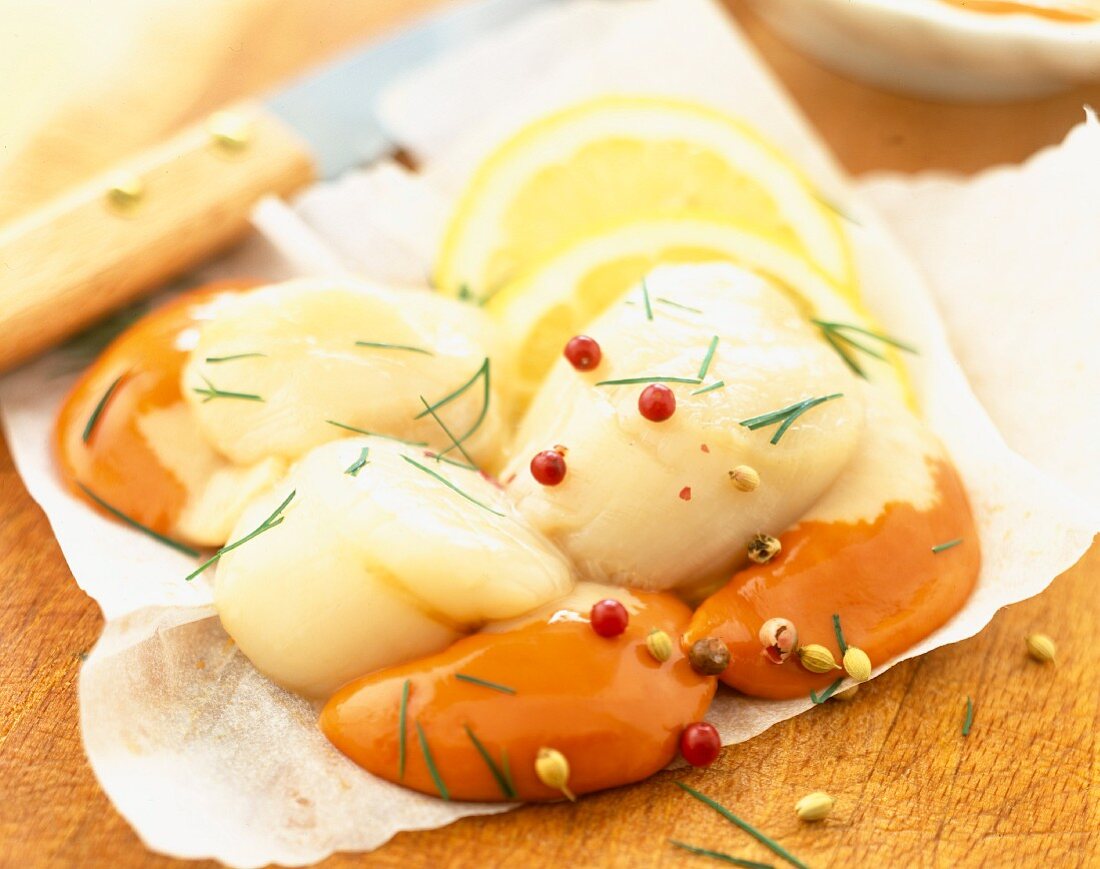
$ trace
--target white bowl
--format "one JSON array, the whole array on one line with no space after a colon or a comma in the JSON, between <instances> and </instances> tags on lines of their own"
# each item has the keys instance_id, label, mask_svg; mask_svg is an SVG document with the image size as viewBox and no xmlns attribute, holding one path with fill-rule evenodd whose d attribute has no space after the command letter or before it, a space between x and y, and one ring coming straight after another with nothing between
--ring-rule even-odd
<instances>
[{"instance_id":1,"label":"white bowl","mask_svg":"<svg viewBox=\"0 0 1100 869\"><path fill-rule=\"evenodd\" d=\"M963 100L1009 100L1049 94L1088 80L1100 80L1100 23L1062 23L1028 14L996 14L971 11L936 0L749 0L758 15L787 40L837 70L885 88L911 92L927 97Z\"/></svg>"}]
</instances>

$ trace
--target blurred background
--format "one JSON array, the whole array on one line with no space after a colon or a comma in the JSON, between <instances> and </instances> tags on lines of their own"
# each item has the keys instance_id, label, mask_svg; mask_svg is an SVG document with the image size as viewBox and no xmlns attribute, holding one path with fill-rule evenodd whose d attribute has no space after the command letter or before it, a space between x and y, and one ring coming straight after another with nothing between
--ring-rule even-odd
<instances>
[{"instance_id":1,"label":"blurred background","mask_svg":"<svg viewBox=\"0 0 1100 869\"><path fill-rule=\"evenodd\" d=\"M261 92L306 67L442 7L456 5L456 0L121 0L80 3L55 0L0 0L0 223L235 98ZM1076 87L1053 96L1003 104L945 103L888 93L827 70L780 39L741 0L722 0L850 171L948 169L969 172L998 162L1019 161L1042 146L1056 142L1082 117L1082 103L1100 104L1100 84Z\"/></svg>"}]
</instances>

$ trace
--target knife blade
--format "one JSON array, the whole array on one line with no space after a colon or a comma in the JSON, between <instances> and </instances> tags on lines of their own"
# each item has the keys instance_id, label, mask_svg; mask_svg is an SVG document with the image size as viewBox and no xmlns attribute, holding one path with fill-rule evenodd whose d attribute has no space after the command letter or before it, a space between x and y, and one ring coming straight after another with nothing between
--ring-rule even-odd
<instances>
[{"instance_id":1,"label":"knife blade","mask_svg":"<svg viewBox=\"0 0 1100 869\"><path fill-rule=\"evenodd\" d=\"M308 143L320 176L331 178L380 156L390 150L391 144L376 113L377 101L384 89L406 72L476 35L487 33L517 19L530 10L554 0L479 0L439 14L304 77L265 101L265 106L295 130Z\"/></svg>"},{"instance_id":2,"label":"knife blade","mask_svg":"<svg viewBox=\"0 0 1100 869\"><path fill-rule=\"evenodd\" d=\"M452 7L410 28L318 69L262 102L233 105L0 228L0 373L63 340L227 247L248 232L254 206L267 195L287 196L318 177L331 177L379 156L391 147L376 111L379 95L395 78L475 35L489 32L552 0L479 0Z\"/></svg>"}]
</instances>

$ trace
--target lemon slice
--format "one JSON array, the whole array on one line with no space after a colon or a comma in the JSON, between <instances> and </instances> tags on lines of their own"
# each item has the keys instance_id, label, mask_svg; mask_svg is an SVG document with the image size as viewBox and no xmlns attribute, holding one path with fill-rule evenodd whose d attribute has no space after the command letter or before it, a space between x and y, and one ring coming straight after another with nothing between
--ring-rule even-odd
<instances>
[{"instance_id":1,"label":"lemon slice","mask_svg":"<svg viewBox=\"0 0 1100 869\"><path fill-rule=\"evenodd\" d=\"M581 241L510 284L486 301L486 309L498 319L508 340L511 385L520 411L563 351L566 342L658 265L718 261L734 262L769 278L794 301L807 318L847 324L875 331L875 325L858 301L853 303L847 292L806 260L796 247L737 225L699 218L632 221ZM872 381L879 382L908 401L911 397L904 371L894 350L888 346L877 348L886 360L859 355L859 364ZM657 297L650 300L656 316L675 307Z\"/></svg>"},{"instance_id":2,"label":"lemon slice","mask_svg":"<svg viewBox=\"0 0 1100 869\"><path fill-rule=\"evenodd\" d=\"M846 239L838 215L822 201L807 178L777 149L744 123L708 107L663 98L618 96L601 98L564 110L525 127L484 161L461 198L445 235L435 276L436 285L444 292L486 297L520 274L585 237L627 220L700 215L737 222L802 253L838 284L852 285L852 269Z\"/></svg>"}]
</instances>

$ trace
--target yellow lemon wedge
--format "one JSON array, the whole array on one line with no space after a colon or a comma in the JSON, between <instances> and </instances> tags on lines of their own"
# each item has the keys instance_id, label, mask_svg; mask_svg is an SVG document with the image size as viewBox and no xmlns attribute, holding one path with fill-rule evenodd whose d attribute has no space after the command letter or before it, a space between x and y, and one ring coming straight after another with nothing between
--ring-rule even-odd
<instances>
[{"instance_id":1,"label":"yellow lemon wedge","mask_svg":"<svg viewBox=\"0 0 1100 869\"><path fill-rule=\"evenodd\" d=\"M788 294L808 319L850 327L840 334L871 348L867 353L839 339L840 348L867 378L882 385L911 403L912 396L895 348L857 330L879 332L861 304L801 255L797 247L736 224L697 218L631 221L583 240L515 280L487 300L485 307L501 324L507 339L510 382L519 411L523 409L571 337L582 332L586 324L630 289L638 286L646 274L658 265L717 261L732 262L767 277L782 291ZM648 299L654 316L685 315L683 310L660 297ZM645 301L640 292L636 299L627 299L641 308Z\"/></svg>"},{"instance_id":2,"label":"yellow lemon wedge","mask_svg":"<svg viewBox=\"0 0 1100 869\"><path fill-rule=\"evenodd\" d=\"M853 273L846 237L838 215L818 194L811 183L785 155L745 123L708 107L661 97L609 96L571 107L526 126L492 153L477 170L459 202L445 235L434 278L437 286L446 293L485 298L521 274L587 236L627 220L672 218L695 214L738 223L803 254L839 286L852 287Z\"/></svg>"}]
</instances>

